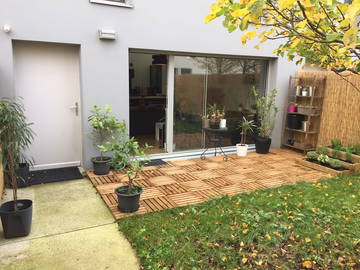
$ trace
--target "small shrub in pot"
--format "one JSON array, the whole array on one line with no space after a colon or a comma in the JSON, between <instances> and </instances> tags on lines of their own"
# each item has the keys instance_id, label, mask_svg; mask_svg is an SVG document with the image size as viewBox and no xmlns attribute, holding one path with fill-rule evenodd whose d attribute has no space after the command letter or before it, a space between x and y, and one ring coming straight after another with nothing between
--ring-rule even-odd
<instances>
[{"instance_id":1,"label":"small shrub in pot","mask_svg":"<svg viewBox=\"0 0 360 270\"><path fill-rule=\"evenodd\" d=\"M31 145L34 137L34 133L30 126L31 124L27 123L23 104L19 99L15 99L1 98L0 103L0 147L3 153L3 157L2 161L4 170L10 180L13 193L13 200L2 204L0 208L0 214L5 238L19 237L28 235L31 231L32 215L32 200L19 200L17 195L18 181L17 171L19 168L19 161L21 160L30 165L32 161L23 155L23 151Z\"/></svg>"},{"instance_id":2,"label":"small shrub in pot","mask_svg":"<svg viewBox=\"0 0 360 270\"><path fill-rule=\"evenodd\" d=\"M248 146L246 143L246 136L248 131L254 132L253 131L254 126L255 127L254 121L252 120L247 120L244 116L243 119L239 126L240 129L241 127L241 139L240 144L236 144L237 151L237 155L240 156L247 156Z\"/></svg>"},{"instance_id":3,"label":"small shrub in pot","mask_svg":"<svg viewBox=\"0 0 360 270\"><path fill-rule=\"evenodd\" d=\"M115 139L115 141L111 143L109 141L108 145L111 145L110 149L114 152L112 163L115 168L124 170L128 178L128 185L122 186L115 189L118 199L118 209L122 212L136 212L139 208L139 204L140 196L143 191L142 187L134 185L133 182L137 175L144 167L144 163L147 159L144 151L150 146L141 147L135 138L131 138L124 141L119 141L119 139Z\"/></svg>"},{"instance_id":4,"label":"small shrub in pot","mask_svg":"<svg viewBox=\"0 0 360 270\"><path fill-rule=\"evenodd\" d=\"M103 175L108 173L110 169L110 165L111 157L105 156L107 149L104 145L108 141L113 137L126 132L126 128L125 124L117 119L112 113L110 106L106 104L103 110L101 107L94 105L91 110L91 114L88 118L92 128L91 136L94 144L99 150L101 156L93 157L92 160L94 168L94 173L98 175Z\"/></svg>"},{"instance_id":5,"label":"small shrub in pot","mask_svg":"<svg viewBox=\"0 0 360 270\"><path fill-rule=\"evenodd\" d=\"M213 104L208 106L208 110L209 122L210 128L217 129L221 128L220 127L220 121L225 117L225 113L223 109L220 108L217 104Z\"/></svg>"},{"instance_id":6,"label":"small shrub in pot","mask_svg":"<svg viewBox=\"0 0 360 270\"><path fill-rule=\"evenodd\" d=\"M258 128L259 136L257 136L255 140L256 152L261 154L265 154L269 152L270 147L271 143L271 139L270 137L274 129L275 125L276 116L279 110L275 103L276 99L277 91L275 88L271 92L264 96L260 96L254 87L253 92L256 99L256 112L258 120Z\"/></svg>"}]
</instances>

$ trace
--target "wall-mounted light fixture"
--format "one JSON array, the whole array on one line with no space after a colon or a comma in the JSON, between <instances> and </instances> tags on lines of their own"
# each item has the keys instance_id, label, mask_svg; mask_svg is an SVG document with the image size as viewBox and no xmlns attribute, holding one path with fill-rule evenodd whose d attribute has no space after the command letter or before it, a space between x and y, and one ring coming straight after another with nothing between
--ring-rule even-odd
<instances>
[{"instance_id":1,"label":"wall-mounted light fixture","mask_svg":"<svg viewBox=\"0 0 360 270\"><path fill-rule=\"evenodd\" d=\"M6 33L10 33L11 31L11 26L7 24L6 23L3 27L3 31Z\"/></svg>"},{"instance_id":2,"label":"wall-mounted light fixture","mask_svg":"<svg viewBox=\"0 0 360 270\"><path fill-rule=\"evenodd\" d=\"M115 30L103 29L99 29L99 39L116 40L116 32Z\"/></svg>"}]
</instances>

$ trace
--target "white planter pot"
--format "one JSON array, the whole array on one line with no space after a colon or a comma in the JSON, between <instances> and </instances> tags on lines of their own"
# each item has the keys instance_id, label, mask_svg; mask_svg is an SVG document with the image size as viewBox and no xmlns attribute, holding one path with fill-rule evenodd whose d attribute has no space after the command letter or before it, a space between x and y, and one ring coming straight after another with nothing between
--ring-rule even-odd
<instances>
[{"instance_id":1,"label":"white planter pot","mask_svg":"<svg viewBox=\"0 0 360 270\"><path fill-rule=\"evenodd\" d=\"M247 144L243 145L239 144L236 144L237 154L239 156L243 157L247 155L248 147L248 145Z\"/></svg>"},{"instance_id":2,"label":"white planter pot","mask_svg":"<svg viewBox=\"0 0 360 270\"><path fill-rule=\"evenodd\" d=\"M226 119L221 119L220 122L220 128L226 128Z\"/></svg>"}]
</instances>

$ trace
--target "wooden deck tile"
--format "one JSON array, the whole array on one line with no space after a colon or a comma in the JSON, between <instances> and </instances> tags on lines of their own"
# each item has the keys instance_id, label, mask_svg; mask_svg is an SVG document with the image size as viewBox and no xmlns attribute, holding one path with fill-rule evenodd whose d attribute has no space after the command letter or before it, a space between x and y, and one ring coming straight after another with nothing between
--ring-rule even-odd
<instances>
[{"instance_id":1,"label":"wooden deck tile","mask_svg":"<svg viewBox=\"0 0 360 270\"><path fill-rule=\"evenodd\" d=\"M186 192L188 193L176 194L170 195L168 196L171 200L175 202L177 206L184 206L199 203L203 201L203 198L200 196L191 192Z\"/></svg>"},{"instance_id":2,"label":"wooden deck tile","mask_svg":"<svg viewBox=\"0 0 360 270\"><path fill-rule=\"evenodd\" d=\"M200 190L205 189L209 189L213 187L205 182L205 181L198 180L196 181L189 181L181 183L181 184L184 188L189 190L192 191Z\"/></svg>"},{"instance_id":3,"label":"wooden deck tile","mask_svg":"<svg viewBox=\"0 0 360 270\"><path fill-rule=\"evenodd\" d=\"M154 186L158 186L171 184L176 183L176 180L169 176L156 176L158 177L153 177L148 179L149 182Z\"/></svg>"},{"instance_id":4,"label":"wooden deck tile","mask_svg":"<svg viewBox=\"0 0 360 270\"><path fill-rule=\"evenodd\" d=\"M183 187L185 186L178 183L176 183L174 184L164 185L156 187L156 188L160 190L163 194L168 195L183 193L190 191L188 190L190 189Z\"/></svg>"},{"instance_id":5,"label":"wooden deck tile","mask_svg":"<svg viewBox=\"0 0 360 270\"><path fill-rule=\"evenodd\" d=\"M227 155L230 159L226 162L222 160L223 156L209 157L204 160L198 159L179 160L168 162L163 165L146 167L134 181L134 184L144 187L144 191L140 199L140 209L135 213L121 213L117 208L117 197L114 192L115 188L127 184L128 179L123 171L111 171L108 175L98 176L91 171L87 172L88 177L108 207L115 219L121 219L132 215L143 214L166 209L199 203L212 198L226 195L230 196L259 189L275 187L285 184L291 184L300 181L312 182L329 175L294 163L301 155L288 150L272 150L270 154L264 155L250 152L247 157L239 157L235 155Z\"/></svg>"}]
</instances>

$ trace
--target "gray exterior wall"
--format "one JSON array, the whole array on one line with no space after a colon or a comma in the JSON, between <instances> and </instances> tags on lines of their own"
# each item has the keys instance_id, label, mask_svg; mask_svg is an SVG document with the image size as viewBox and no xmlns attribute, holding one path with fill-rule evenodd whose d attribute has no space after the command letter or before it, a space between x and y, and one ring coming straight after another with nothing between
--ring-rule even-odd
<instances>
[{"instance_id":1,"label":"gray exterior wall","mask_svg":"<svg viewBox=\"0 0 360 270\"><path fill-rule=\"evenodd\" d=\"M253 49L255 42L251 43L244 47L240 42L241 33L237 32L230 34L222 27L220 20L206 25L204 19L208 12L212 1L204 0L185 0L181 1L169 0L157 0L149 1L133 0L134 8L116 7L89 3L89 0L33 0L29 1L19 0L0 0L0 27L7 23L11 26L12 32L8 34L0 30L0 96L9 96L13 95L13 67L12 40L21 40L81 44L81 83L83 130L84 143L83 148L83 158L84 166L88 167L90 157L94 155L95 150L87 138L88 126L86 119L89 113L90 106L108 104L112 107L118 117L127 121L129 117L128 74L128 56L129 48L147 49L165 51L244 56L271 57L268 84L269 88L277 88L279 92L278 103L281 109L273 136L273 147L280 146L281 129L284 103L286 98L289 75L294 74L298 67L282 58L277 58L272 52L276 46L276 42L265 43L260 50ZM116 30L118 37L116 41L101 41L98 37L98 28Z\"/></svg>"}]
</instances>

